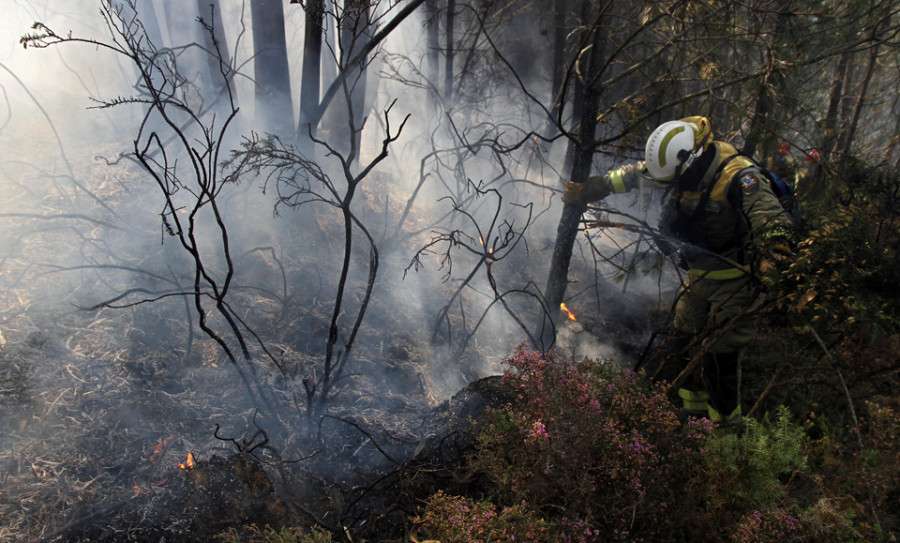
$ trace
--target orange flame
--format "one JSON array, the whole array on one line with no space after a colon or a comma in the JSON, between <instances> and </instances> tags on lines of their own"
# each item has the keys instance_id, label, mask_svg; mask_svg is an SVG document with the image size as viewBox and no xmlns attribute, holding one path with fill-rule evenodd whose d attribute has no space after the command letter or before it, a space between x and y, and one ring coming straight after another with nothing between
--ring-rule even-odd
<instances>
[{"instance_id":1,"label":"orange flame","mask_svg":"<svg viewBox=\"0 0 900 543\"><path fill-rule=\"evenodd\" d=\"M573 321L577 321L575 315L572 311L568 309L565 303L561 303L560 305L560 309L566 313L568 319Z\"/></svg>"},{"instance_id":2,"label":"orange flame","mask_svg":"<svg viewBox=\"0 0 900 543\"><path fill-rule=\"evenodd\" d=\"M197 465L193 453L189 452L186 459L185 463L178 463L178 467L184 470L189 470L193 468Z\"/></svg>"}]
</instances>

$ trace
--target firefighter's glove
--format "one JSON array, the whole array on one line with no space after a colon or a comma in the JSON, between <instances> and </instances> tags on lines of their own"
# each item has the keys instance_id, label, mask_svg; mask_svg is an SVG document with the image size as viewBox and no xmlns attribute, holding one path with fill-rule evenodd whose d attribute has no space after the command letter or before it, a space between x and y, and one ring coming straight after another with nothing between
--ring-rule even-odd
<instances>
[{"instance_id":1,"label":"firefighter's glove","mask_svg":"<svg viewBox=\"0 0 900 543\"><path fill-rule=\"evenodd\" d=\"M605 176L595 176L589 178L585 183L579 183L570 180L566 182L564 192L562 198L563 202L577 206L581 208L586 208L588 203L601 200L607 196L610 192L609 184Z\"/></svg>"},{"instance_id":2,"label":"firefighter's glove","mask_svg":"<svg viewBox=\"0 0 900 543\"><path fill-rule=\"evenodd\" d=\"M789 268L794 259L794 254L788 242L784 240L774 240L768 244L767 249L757 262L757 271L763 286L768 290L774 289L779 282L783 273Z\"/></svg>"},{"instance_id":3,"label":"firefighter's glove","mask_svg":"<svg viewBox=\"0 0 900 543\"><path fill-rule=\"evenodd\" d=\"M579 183L570 180L565 183L564 191L562 197L563 202L585 208L586 204L583 199L582 195L585 183Z\"/></svg>"}]
</instances>

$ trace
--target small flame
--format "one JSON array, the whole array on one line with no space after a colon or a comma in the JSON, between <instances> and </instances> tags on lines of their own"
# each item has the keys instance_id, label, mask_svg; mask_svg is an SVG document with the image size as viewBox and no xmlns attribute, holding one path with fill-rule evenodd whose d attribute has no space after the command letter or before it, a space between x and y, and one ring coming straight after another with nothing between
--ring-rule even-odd
<instances>
[{"instance_id":1,"label":"small flame","mask_svg":"<svg viewBox=\"0 0 900 543\"><path fill-rule=\"evenodd\" d=\"M185 463L178 463L178 467L184 470L190 470L196 466L196 462L193 453L189 452L186 459Z\"/></svg>"},{"instance_id":2,"label":"small flame","mask_svg":"<svg viewBox=\"0 0 900 543\"><path fill-rule=\"evenodd\" d=\"M577 321L577 320L574 313L568 309L565 303L561 303L560 305L560 309L566 313L568 319L573 321Z\"/></svg>"}]
</instances>

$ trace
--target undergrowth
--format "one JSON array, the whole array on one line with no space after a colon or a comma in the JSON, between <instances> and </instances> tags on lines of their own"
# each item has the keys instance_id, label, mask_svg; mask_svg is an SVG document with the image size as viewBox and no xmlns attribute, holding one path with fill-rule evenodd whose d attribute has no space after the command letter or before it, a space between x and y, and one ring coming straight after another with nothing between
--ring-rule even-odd
<instances>
[{"instance_id":1,"label":"undergrowth","mask_svg":"<svg viewBox=\"0 0 900 543\"><path fill-rule=\"evenodd\" d=\"M216 537L217 541L224 543L332 543L333 539L331 533L318 528L304 529L288 527L283 527L277 530L268 526L262 527L251 525L239 530L232 528Z\"/></svg>"},{"instance_id":2,"label":"undergrowth","mask_svg":"<svg viewBox=\"0 0 900 543\"><path fill-rule=\"evenodd\" d=\"M849 443L824 434L820 423L809 418L799 423L788 407L780 406L767 416L746 420L742 430L726 432L714 428L708 420L681 417L658 385L607 360L587 360L576 363L519 348L506 360L510 368L503 378L518 394L509 404L494 407L477 425L477 443L464 468L482 475L480 484L451 493L441 489L426 497L410 521L410 538L398 541L454 543L533 542L593 543L610 541L813 542L897 541L892 516L897 509L900 483L900 415L892 406L866 402L858 430L845 433ZM349 536L321 530L249 528L220 535L223 543L324 543L349 540Z\"/></svg>"},{"instance_id":3,"label":"undergrowth","mask_svg":"<svg viewBox=\"0 0 900 543\"><path fill-rule=\"evenodd\" d=\"M781 406L769 417L748 420L741 432L721 433L703 419L681 419L670 401L644 378L605 360L585 361L577 364L520 348L507 361L510 367L504 378L518 390L517 402L494 409L480 427L478 448L469 461L470 468L483 473L490 482L485 493L455 496L440 492L429 498L414 521L416 532L437 541L468 543L491 541L589 542L612 541L894 541L876 519L897 490L898 417L893 410L872 404L864 429L865 450L843 466L855 475L870 474L863 480L845 476L846 486L825 485L824 457L837 453L832 441L809 438L814 424L795 422L790 410Z\"/></svg>"}]
</instances>

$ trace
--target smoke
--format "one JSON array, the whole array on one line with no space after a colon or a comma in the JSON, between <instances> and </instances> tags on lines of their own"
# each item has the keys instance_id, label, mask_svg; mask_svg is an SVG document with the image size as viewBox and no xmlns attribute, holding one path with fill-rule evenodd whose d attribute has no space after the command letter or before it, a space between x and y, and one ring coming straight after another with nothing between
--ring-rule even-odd
<instances>
[{"instance_id":1,"label":"smoke","mask_svg":"<svg viewBox=\"0 0 900 543\"><path fill-rule=\"evenodd\" d=\"M0 178L3 188L2 283L5 288L0 329L8 344L0 348L3 446L16 461L5 464L11 475L21 478L35 442L42 439L59 463L83 453L104 466L101 483L153 479L161 468L137 465L161 439L180 462L189 450L206 457L229 446L210 435L212 420L228 435L252 434L259 408L217 346L203 337L190 298L193 264L162 217L166 204L144 169L119 153L131 152L142 117L140 103L91 110L97 101L135 95L136 70L122 57L84 43L24 50L17 40L37 20L60 33L109 41L108 30L93 0L73 0L61 6L36 0L12 2L0 25ZM419 394L428 401L409 401L412 410L433 405L478 378L503 371L502 358L534 330L555 235L566 143L527 136L545 130L546 118L505 70L481 57L469 59L479 88L461 88L451 100L439 101L426 47L425 14L416 13L383 43L378 61L369 67L366 120L358 159L365 166L379 154L386 132L410 117L387 156L363 182L352 209L378 246L378 275L340 391L379 389L385 394ZM230 304L244 326L257 332L275 362L260 362L255 378L285 405L302 404L306 383L321 377L321 363L343 255L342 218L333 206L323 203L275 209L280 187L273 178L249 175L223 188L220 200L235 272ZM581 241L573 263L571 299L579 324L561 326L560 349L574 357L617 357L647 335L638 325L627 339L594 332L615 329L627 309L659 298L658 279L634 280L627 286L609 281L616 267L597 285L595 254ZM337 318L341 342L349 339L356 312L363 306L372 255L364 236L356 229L344 310ZM242 74L253 74L247 5L230 0L222 5L228 51ZM547 62L534 42L512 43L510 60L535 96L548 98ZM204 207L198 215L198 247L210 274L221 282L229 269L214 219ZM240 114L225 148L236 148L254 127L253 83L247 76L234 79ZM303 13L299 6L285 5L288 51L302 48ZM348 186L341 163L321 147L315 161L339 191ZM541 25L533 21L509 33L546 41ZM190 175L189 156L174 153L167 158L181 174ZM599 241L614 252L634 239L616 234ZM185 187L176 196L179 213L189 213L193 194ZM655 211L637 199L627 210L645 218ZM300 74L300 54L289 54L291 74ZM125 432L130 440L115 441L103 433ZM221 317L210 316L211 327L227 329ZM161 39L168 41L170 25L161 25ZM196 72L185 60L180 66L190 75ZM300 84L294 76L291 88L296 98ZM613 165L598 159L598 170Z\"/></svg>"},{"instance_id":2,"label":"smoke","mask_svg":"<svg viewBox=\"0 0 900 543\"><path fill-rule=\"evenodd\" d=\"M526 294L509 294L509 308L497 302L497 292L542 288L558 215L558 187L566 142L530 141L512 153L497 153L498 146L515 145L529 133L541 131L546 121L505 72L488 63L475 63L471 69L484 72L478 93L459 92L451 103L436 103L431 81L425 80L424 15L417 13L385 41L379 63L370 66L370 96L360 155L364 164L379 150L388 121L396 127L406 114L411 118L387 158L364 184L356 211L376 235L381 253L378 285L383 307L401 307L403 315L395 317L404 332L432 336L442 327L438 315L455 291L463 290L459 302L445 311L457 327L465 306L465 326L455 332L456 348L477 323L479 332L465 342L485 350L492 343L497 350L482 358L492 361L528 335L509 315L520 312L527 329L534 321L534 299ZM38 2L17 2L3 24L3 89L8 105L2 137L4 178L22 194L5 200L4 209L37 212L52 199L55 211L82 214L87 219L52 222L66 234L40 237L41 250L46 251L54 278L34 291L51 294L32 305L65 307L94 304L131 288L182 286L184 259L159 220L163 206L142 170L117 157L129 148L141 115L138 105L93 110L91 98L128 96L137 75L124 59L85 44L27 50L9 47L36 19L61 32L107 40L107 31L93 1L83 0L60 11ZM261 179L245 179L239 188L230 187L224 198L228 229L235 254L254 255L238 264L243 286L287 295L281 269L296 265L300 281L314 284L315 300L324 301L333 290L340 239L325 213L282 208L280 215L272 216L274 187ZM498 286L492 287L484 256L448 243L423 256L419 272L406 270L417 250L439 235L453 234L476 249L481 236L485 247L504 237L521 238L502 260L491 261L490 270ZM229 53L246 74L253 55L246 34L248 11L240 2L225 2L222 7ZM529 87L547 93L545 62L532 43L512 44L509 58ZM246 76L234 79L243 122L228 140L234 144L253 116L252 83ZM111 228L107 239L85 239L97 221L124 221L129 228ZM134 264L132 273L95 270L62 271L88 263L110 265ZM222 268L220 250L213 239L199 242L213 268ZM22 229L7 232L4 243L11 255L22 251ZM322 156L320 161L328 175L340 185L342 174L334 157ZM509 33L545 40L547 34L531 22ZM302 9L286 8L289 30L302 28ZM287 37L290 50L300 49L302 33L295 31ZM309 243L304 253L284 243L285 238ZM351 282L365 281L365 265L359 265ZM480 375L499 369L492 363L473 371ZM89 252L104 244L105 258ZM469 272L477 268L468 285L460 286ZM588 252L580 264L594 268ZM162 38L168 40L169 25L161 25ZM364 242L354 261L365 258ZM153 261L147 270L140 270L140 262ZM29 252L32 267L39 252Z\"/></svg>"}]
</instances>

